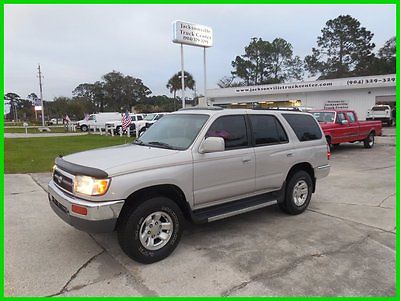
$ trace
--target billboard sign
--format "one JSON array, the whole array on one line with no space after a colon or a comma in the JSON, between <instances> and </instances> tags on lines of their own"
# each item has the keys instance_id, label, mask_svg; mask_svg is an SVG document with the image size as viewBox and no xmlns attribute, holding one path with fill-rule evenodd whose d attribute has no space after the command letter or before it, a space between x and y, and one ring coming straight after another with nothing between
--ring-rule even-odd
<instances>
[{"instance_id":1,"label":"billboard sign","mask_svg":"<svg viewBox=\"0 0 400 301\"><path fill-rule=\"evenodd\" d=\"M201 47L213 47L213 33L212 28L202 25L181 21L175 21L173 24L173 43L183 44Z\"/></svg>"}]
</instances>

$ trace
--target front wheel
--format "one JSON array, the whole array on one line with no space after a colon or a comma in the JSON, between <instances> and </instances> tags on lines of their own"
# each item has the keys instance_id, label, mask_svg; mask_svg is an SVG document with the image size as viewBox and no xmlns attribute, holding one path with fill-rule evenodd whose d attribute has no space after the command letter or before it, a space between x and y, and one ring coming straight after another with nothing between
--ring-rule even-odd
<instances>
[{"instance_id":1,"label":"front wheel","mask_svg":"<svg viewBox=\"0 0 400 301\"><path fill-rule=\"evenodd\" d=\"M88 130L88 126L86 125L82 125L81 124L80 129L82 132L87 132Z\"/></svg>"},{"instance_id":2,"label":"front wheel","mask_svg":"<svg viewBox=\"0 0 400 301\"><path fill-rule=\"evenodd\" d=\"M295 172L288 181L286 188L284 201L278 204L281 210L289 214L296 215L301 213L305 211L309 204L311 199L313 183L310 174L303 170Z\"/></svg>"},{"instance_id":3,"label":"front wheel","mask_svg":"<svg viewBox=\"0 0 400 301\"><path fill-rule=\"evenodd\" d=\"M375 134L372 131L365 140L364 138L364 148L372 148L374 145Z\"/></svg>"},{"instance_id":4,"label":"front wheel","mask_svg":"<svg viewBox=\"0 0 400 301\"><path fill-rule=\"evenodd\" d=\"M159 261L169 256L179 243L182 232L183 220L182 212L176 203L166 197L158 196L146 200L136 207L127 207L122 214L118 227L118 237L119 243L123 251L131 258L139 262L147 264Z\"/></svg>"}]
</instances>

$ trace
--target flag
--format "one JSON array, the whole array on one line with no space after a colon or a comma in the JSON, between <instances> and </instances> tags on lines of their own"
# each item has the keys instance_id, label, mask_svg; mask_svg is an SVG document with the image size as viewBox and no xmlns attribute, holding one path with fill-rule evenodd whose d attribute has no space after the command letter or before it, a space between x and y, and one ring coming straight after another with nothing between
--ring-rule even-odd
<instances>
[{"instance_id":1,"label":"flag","mask_svg":"<svg viewBox=\"0 0 400 301\"><path fill-rule=\"evenodd\" d=\"M122 115L122 128L124 131L131 125L132 121L130 116L128 112L126 112L126 113Z\"/></svg>"},{"instance_id":2,"label":"flag","mask_svg":"<svg viewBox=\"0 0 400 301\"><path fill-rule=\"evenodd\" d=\"M66 115L65 118L66 123L69 124L71 121L68 115Z\"/></svg>"}]
</instances>

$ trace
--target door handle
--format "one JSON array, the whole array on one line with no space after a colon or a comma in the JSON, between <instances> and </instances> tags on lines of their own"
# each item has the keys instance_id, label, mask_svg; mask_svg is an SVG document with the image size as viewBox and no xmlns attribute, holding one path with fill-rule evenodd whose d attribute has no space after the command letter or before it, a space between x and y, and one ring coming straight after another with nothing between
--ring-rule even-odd
<instances>
[{"instance_id":1,"label":"door handle","mask_svg":"<svg viewBox=\"0 0 400 301\"><path fill-rule=\"evenodd\" d=\"M293 157L293 153L287 153L287 157Z\"/></svg>"},{"instance_id":2,"label":"door handle","mask_svg":"<svg viewBox=\"0 0 400 301\"><path fill-rule=\"evenodd\" d=\"M250 162L251 160L251 158L249 157L243 157L242 160L243 163Z\"/></svg>"}]
</instances>

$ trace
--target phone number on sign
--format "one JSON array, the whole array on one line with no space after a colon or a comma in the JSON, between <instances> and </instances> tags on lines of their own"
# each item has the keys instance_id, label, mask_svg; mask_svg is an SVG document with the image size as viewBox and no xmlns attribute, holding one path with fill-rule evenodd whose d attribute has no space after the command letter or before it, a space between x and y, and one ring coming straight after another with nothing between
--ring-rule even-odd
<instances>
[{"instance_id":1,"label":"phone number on sign","mask_svg":"<svg viewBox=\"0 0 400 301\"><path fill-rule=\"evenodd\" d=\"M347 85L362 84L382 83L395 82L396 78L394 77L386 77L388 78L383 78L377 79L379 78L371 79L365 79L353 80L349 80L347 81Z\"/></svg>"}]
</instances>

